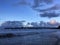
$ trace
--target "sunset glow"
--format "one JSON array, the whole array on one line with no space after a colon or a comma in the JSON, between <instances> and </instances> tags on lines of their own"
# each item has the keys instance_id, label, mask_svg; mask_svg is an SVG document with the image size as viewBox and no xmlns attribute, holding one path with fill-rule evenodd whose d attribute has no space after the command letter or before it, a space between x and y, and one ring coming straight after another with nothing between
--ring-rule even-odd
<instances>
[{"instance_id":1,"label":"sunset glow","mask_svg":"<svg viewBox=\"0 0 60 45\"><path fill-rule=\"evenodd\" d=\"M51 25L52 24L56 24L56 20L50 20Z\"/></svg>"}]
</instances>

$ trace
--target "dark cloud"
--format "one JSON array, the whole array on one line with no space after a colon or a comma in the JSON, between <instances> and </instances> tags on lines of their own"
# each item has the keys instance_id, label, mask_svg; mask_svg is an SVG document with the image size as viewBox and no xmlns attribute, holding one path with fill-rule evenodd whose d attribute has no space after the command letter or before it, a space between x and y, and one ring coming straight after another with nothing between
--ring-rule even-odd
<instances>
[{"instance_id":1,"label":"dark cloud","mask_svg":"<svg viewBox=\"0 0 60 45\"><path fill-rule=\"evenodd\" d=\"M60 14L53 12L43 12L45 13L39 15L42 17L48 17L49 18L56 17L60 16Z\"/></svg>"},{"instance_id":2,"label":"dark cloud","mask_svg":"<svg viewBox=\"0 0 60 45\"><path fill-rule=\"evenodd\" d=\"M57 4L49 8L45 9L45 11L55 10L59 10L60 9L60 5L57 5Z\"/></svg>"},{"instance_id":3,"label":"dark cloud","mask_svg":"<svg viewBox=\"0 0 60 45\"><path fill-rule=\"evenodd\" d=\"M45 9L33 8L34 10L39 12L40 13L42 12L44 14L40 14L40 18L41 17L46 17L51 18L60 16L60 14L58 13L56 13L56 11L60 10L60 5L59 4L55 4L57 5L54 5L50 7ZM53 12L54 10L55 12Z\"/></svg>"},{"instance_id":4,"label":"dark cloud","mask_svg":"<svg viewBox=\"0 0 60 45\"><path fill-rule=\"evenodd\" d=\"M53 0L39 0L48 4L53 2Z\"/></svg>"},{"instance_id":5,"label":"dark cloud","mask_svg":"<svg viewBox=\"0 0 60 45\"><path fill-rule=\"evenodd\" d=\"M35 8L39 6L40 0L34 0L34 3L33 8Z\"/></svg>"},{"instance_id":6,"label":"dark cloud","mask_svg":"<svg viewBox=\"0 0 60 45\"><path fill-rule=\"evenodd\" d=\"M57 5L57 4L53 6L46 9L33 9L39 12L42 12L54 10L60 10L60 5Z\"/></svg>"},{"instance_id":7,"label":"dark cloud","mask_svg":"<svg viewBox=\"0 0 60 45\"><path fill-rule=\"evenodd\" d=\"M60 5L57 4L53 6L52 7L47 9L48 10L56 10L60 9Z\"/></svg>"},{"instance_id":8,"label":"dark cloud","mask_svg":"<svg viewBox=\"0 0 60 45\"><path fill-rule=\"evenodd\" d=\"M34 3L33 8L35 8L41 6L43 6L39 4L44 3L49 4L53 2L53 0L34 0Z\"/></svg>"},{"instance_id":9,"label":"dark cloud","mask_svg":"<svg viewBox=\"0 0 60 45\"><path fill-rule=\"evenodd\" d=\"M40 17L48 17L49 18L57 17L60 16L60 14L57 13L55 12L51 12L51 11L57 11L57 10L60 10L60 5L59 4L56 4L48 8L45 9L41 9L44 2L44 4L46 3L47 4L49 3L50 4L50 3L53 3L53 0L34 0L34 4L36 4L33 6L33 10L38 11L40 13L42 12L43 14L40 14ZM41 5L41 6L40 6ZM40 8L41 7L41 8Z\"/></svg>"},{"instance_id":10,"label":"dark cloud","mask_svg":"<svg viewBox=\"0 0 60 45\"><path fill-rule=\"evenodd\" d=\"M24 26L23 23L25 21L7 21L3 23L2 22L1 27L5 28L9 27L7 28L12 27L14 27L12 28L17 27L23 27Z\"/></svg>"},{"instance_id":11,"label":"dark cloud","mask_svg":"<svg viewBox=\"0 0 60 45\"><path fill-rule=\"evenodd\" d=\"M53 2L53 0L33 0L33 4L31 5L30 3L32 2L29 3L25 0L21 0L14 5L28 5L33 7L34 8L39 7L37 6L42 6L39 4L44 3L48 3L48 4Z\"/></svg>"}]
</instances>

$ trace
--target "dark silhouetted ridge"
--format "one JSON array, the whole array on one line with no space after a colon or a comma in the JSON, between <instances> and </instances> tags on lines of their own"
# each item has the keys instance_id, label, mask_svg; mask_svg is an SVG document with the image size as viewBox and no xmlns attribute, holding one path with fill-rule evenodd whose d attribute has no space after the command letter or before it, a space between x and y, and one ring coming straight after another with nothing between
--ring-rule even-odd
<instances>
[{"instance_id":1,"label":"dark silhouetted ridge","mask_svg":"<svg viewBox=\"0 0 60 45\"><path fill-rule=\"evenodd\" d=\"M3 29L60 29L60 26L57 27L17 27L11 28L13 27L5 28Z\"/></svg>"}]
</instances>

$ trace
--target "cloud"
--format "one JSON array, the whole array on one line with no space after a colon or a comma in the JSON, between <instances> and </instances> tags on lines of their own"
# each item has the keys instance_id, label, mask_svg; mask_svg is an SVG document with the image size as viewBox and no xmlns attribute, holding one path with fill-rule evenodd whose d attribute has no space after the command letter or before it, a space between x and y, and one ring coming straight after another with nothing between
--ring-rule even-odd
<instances>
[{"instance_id":1,"label":"cloud","mask_svg":"<svg viewBox=\"0 0 60 45\"><path fill-rule=\"evenodd\" d=\"M46 27L46 22L42 21L40 21L39 26L42 27Z\"/></svg>"},{"instance_id":2,"label":"cloud","mask_svg":"<svg viewBox=\"0 0 60 45\"><path fill-rule=\"evenodd\" d=\"M30 6L31 4L25 0L21 0L16 3L12 5L16 6L18 5L22 5L25 6L23 5L27 6L26 5Z\"/></svg>"},{"instance_id":3,"label":"cloud","mask_svg":"<svg viewBox=\"0 0 60 45\"><path fill-rule=\"evenodd\" d=\"M55 24L52 24L49 22L40 21L40 23L36 22L31 22L30 25L32 25L34 27L58 27L60 24L60 23L56 22Z\"/></svg>"},{"instance_id":4,"label":"cloud","mask_svg":"<svg viewBox=\"0 0 60 45\"><path fill-rule=\"evenodd\" d=\"M60 9L60 5L57 4L53 6L52 7L47 9L48 10L56 10Z\"/></svg>"},{"instance_id":5,"label":"cloud","mask_svg":"<svg viewBox=\"0 0 60 45\"><path fill-rule=\"evenodd\" d=\"M43 12L48 11L57 10L55 11L60 10L60 5L56 4L57 5L54 5L46 9L37 9L39 8L35 9L33 9L39 12Z\"/></svg>"},{"instance_id":6,"label":"cloud","mask_svg":"<svg viewBox=\"0 0 60 45\"><path fill-rule=\"evenodd\" d=\"M49 18L56 17L60 16L60 14L58 14L55 12L45 12L42 14L40 14L40 17L48 17Z\"/></svg>"},{"instance_id":7,"label":"cloud","mask_svg":"<svg viewBox=\"0 0 60 45\"><path fill-rule=\"evenodd\" d=\"M35 8L39 6L40 2L40 0L34 0L34 3L33 8Z\"/></svg>"},{"instance_id":8,"label":"cloud","mask_svg":"<svg viewBox=\"0 0 60 45\"><path fill-rule=\"evenodd\" d=\"M53 2L53 0L40 0L48 4Z\"/></svg>"},{"instance_id":9,"label":"cloud","mask_svg":"<svg viewBox=\"0 0 60 45\"><path fill-rule=\"evenodd\" d=\"M53 0L34 0L34 3L33 8L35 8L43 5L39 5L43 3L44 3L48 4L47 3L49 4L53 2Z\"/></svg>"},{"instance_id":10,"label":"cloud","mask_svg":"<svg viewBox=\"0 0 60 45\"><path fill-rule=\"evenodd\" d=\"M40 27L58 27L60 24L60 23L56 21L54 24L52 24L49 22L40 21L39 26Z\"/></svg>"},{"instance_id":11,"label":"cloud","mask_svg":"<svg viewBox=\"0 0 60 45\"><path fill-rule=\"evenodd\" d=\"M25 26L22 21L7 21L3 23L2 22L1 28L8 28L13 27L11 28L18 27L55 27L60 25L60 23L56 22L55 24L52 24L49 22L40 21L40 23L36 22L27 23Z\"/></svg>"},{"instance_id":12,"label":"cloud","mask_svg":"<svg viewBox=\"0 0 60 45\"><path fill-rule=\"evenodd\" d=\"M14 27L12 28L17 27L23 27L24 26L23 23L25 21L7 21L1 24L2 29L3 28L7 28Z\"/></svg>"},{"instance_id":13,"label":"cloud","mask_svg":"<svg viewBox=\"0 0 60 45\"><path fill-rule=\"evenodd\" d=\"M60 5L59 4L56 4L50 7L45 9L40 9L40 8L33 8L35 11L38 11L39 13L43 13L43 14L40 14L40 17L48 17L49 18L57 17L60 16L60 14L59 13L56 13L58 10L60 10ZM37 3L35 7L38 7L39 5L37 6ZM45 0L43 0L44 2ZM53 12L54 10L55 12ZM46 1L47 1L47 0ZM49 0L48 0L49 1Z\"/></svg>"},{"instance_id":14,"label":"cloud","mask_svg":"<svg viewBox=\"0 0 60 45\"><path fill-rule=\"evenodd\" d=\"M39 25L39 23L35 22L31 22L31 25L34 27L38 27Z\"/></svg>"},{"instance_id":15,"label":"cloud","mask_svg":"<svg viewBox=\"0 0 60 45\"><path fill-rule=\"evenodd\" d=\"M60 24L60 23L56 22L55 24L51 24L50 22L47 22L47 26L52 27L58 27Z\"/></svg>"},{"instance_id":16,"label":"cloud","mask_svg":"<svg viewBox=\"0 0 60 45\"><path fill-rule=\"evenodd\" d=\"M57 5L57 4L53 6L42 11L46 11L55 10L59 10L60 9L60 5Z\"/></svg>"},{"instance_id":17,"label":"cloud","mask_svg":"<svg viewBox=\"0 0 60 45\"><path fill-rule=\"evenodd\" d=\"M28 5L28 3L24 0L20 2L19 3L19 4L24 5Z\"/></svg>"}]
</instances>

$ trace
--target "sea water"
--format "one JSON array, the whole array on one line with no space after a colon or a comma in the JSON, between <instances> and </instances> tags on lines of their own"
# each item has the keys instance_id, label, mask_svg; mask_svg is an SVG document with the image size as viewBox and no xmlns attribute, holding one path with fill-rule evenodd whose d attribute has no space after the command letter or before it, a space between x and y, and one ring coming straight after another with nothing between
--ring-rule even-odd
<instances>
[{"instance_id":1,"label":"sea water","mask_svg":"<svg viewBox=\"0 0 60 45\"><path fill-rule=\"evenodd\" d=\"M60 37L60 30L58 29L26 29L28 30L24 29L26 30L23 29L21 30L0 30L0 34L7 33L12 33L16 35L21 35L19 36L8 38L0 38L0 45L58 45L56 44L60 45L60 42L58 38L55 37L59 37L60 39L59 35Z\"/></svg>"}]
</instances>

